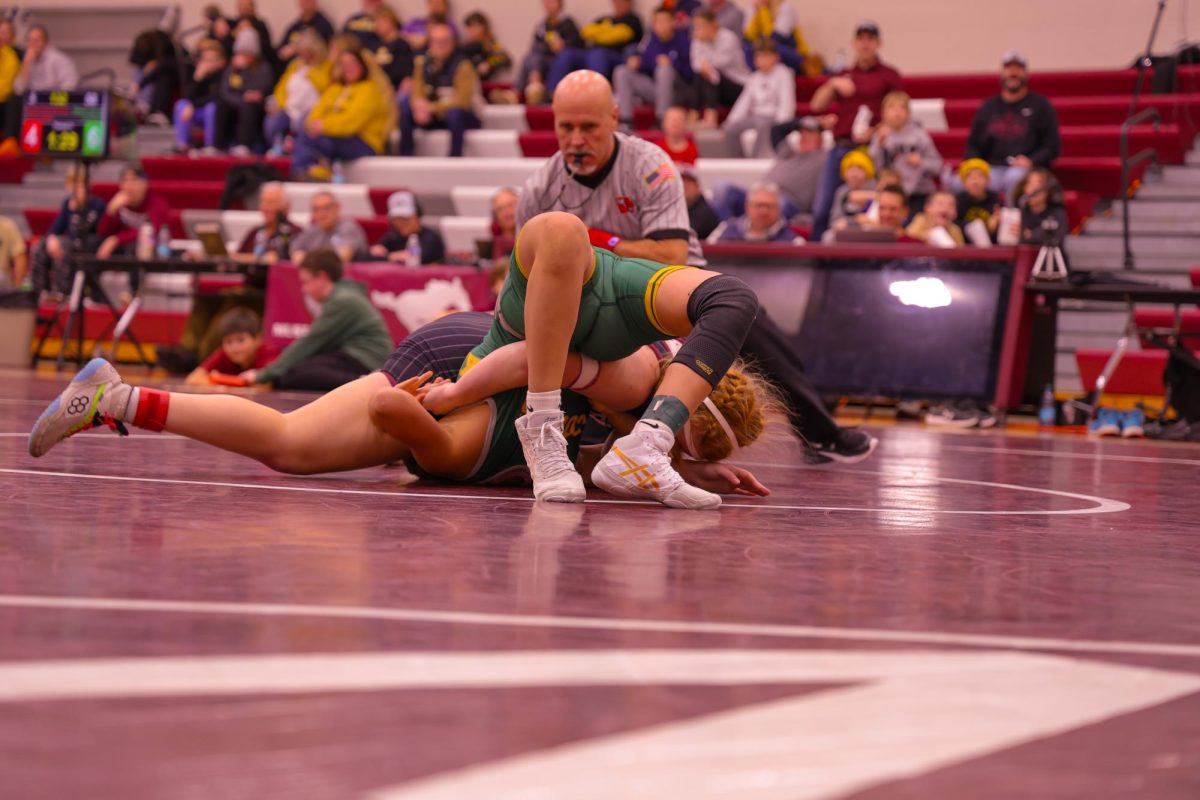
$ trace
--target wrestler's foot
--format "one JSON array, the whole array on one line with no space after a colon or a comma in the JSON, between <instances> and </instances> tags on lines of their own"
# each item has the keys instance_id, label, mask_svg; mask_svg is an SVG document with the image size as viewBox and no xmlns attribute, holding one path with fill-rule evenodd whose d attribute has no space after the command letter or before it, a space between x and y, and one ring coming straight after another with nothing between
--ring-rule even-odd
<instances>
[{"instance_id":1,"label":"wrestler's foot","mask_svg":"<svg viewBox=\"0 0 1200 800\"><path fill-rule=\"evenodd\" d=\"M31 431L28 442L30 456L40 457L61 441L79 432L104 425L124 436L129 434L121 420L129 401L132 388L124 383L115 369L107 361L97 358L90 361L72 380L59 396L44 410Z\"/></svg>"},{"instance_id":2,"label":"wrestler's foot","mask_svg":"<svg viewBox=\"0 0 1200 800\"><path fill-rule=\"evenodd\" d=\"M674 508L695 509L714 509L722 505L720 496L687 484L670 463L670 451L675 439L670 430L659 422L641 421L632 433L617 440L610 450L596 466L591 477L594 485L616 496L643 499L652 499Z\"/></svg>"},{"instance_id":3,"label":"wrestler's foot","mask_svg":"<svg viewBox=\"0 0 1200 800\"><path fill-rule=\"evenodd\" d=\"M530 413L517 419L515 425L532 478L535 499L549 502L580 503L586 499L586 493L582 478L575 469L567 453L567 443L563 433L564 414L560 411Z\"/></svg>"}]
</instances>

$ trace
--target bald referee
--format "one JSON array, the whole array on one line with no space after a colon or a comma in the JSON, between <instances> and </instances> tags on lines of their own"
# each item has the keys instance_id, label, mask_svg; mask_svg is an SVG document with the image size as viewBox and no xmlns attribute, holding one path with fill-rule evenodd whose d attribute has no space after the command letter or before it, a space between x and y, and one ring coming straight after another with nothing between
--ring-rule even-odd
<instances>
[{"instance_id":1,"label":"bald referee","mask_svg":"<svg viewBox=\"0 0 1200 800\"><path fill-rule=\"evenodd\" d=\"M649 142L617 132L617 110L609 81L596 72L582 70L568 74L555 90L553 106L559 151L525 182L518 207L518 229L534 216L549 211L563 211L578 217L588 226L591 243L623 257L646 259L664 264L706 265L699 241L690 227L682 182L667 153ZM807 444L810 460L854 463L868 457L878 441L861 430L839 427L827 411L782 332L761 308L742 349L787 395L791 425Z\"/></svg>"}]
</instances>

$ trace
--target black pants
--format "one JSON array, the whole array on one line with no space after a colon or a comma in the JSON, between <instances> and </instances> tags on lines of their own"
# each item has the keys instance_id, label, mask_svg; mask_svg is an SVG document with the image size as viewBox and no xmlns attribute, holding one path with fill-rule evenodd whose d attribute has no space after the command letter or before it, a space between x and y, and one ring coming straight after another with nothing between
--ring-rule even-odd
<instances>
[{"instance_id":1,"label":"black pants","mask_svg":"<svg viewBox=\"0 0 1200 800\"><path fill-rule=\"evenodd\" d=\"M700 110L715 109L732 106L738 98L742 90L742 86L730 80L722 74L718 73L720 77L718 84L713 84L701 77L696 78L697 103Z\"/></svg>"},{"instance_id":2,"label":"black pants","mask_svg":"<svg viewBox=\"0 0 1200 800\"><path fill-rule=\"evenodd\" d=\"M20 132L20 126L22 114L22 104L19 93L14 92L9 98L0 105L0 141L18 136Z\"/></svg>"},{"instance_id":3,"label":"black pants","mask_svg":"<svg viewBox=\"0 0 1200 800\"><path fill-rule=\"evenodd\" d=\"M369 373L371 371L356 359L344 352L338 351L317 354L293 366L276 381L275 388L284 389L327 392Z\"/></svg>"},{"instance_id":4,"label":"black pants","mask_svg":"<svg viewBox=\"0 0 1200 800\"><path fill-rule=\"evenodd\" d=\"M805 374L802 363L794 353L794 346L773 320L761 309L743 344L742 354L752 359L763 372L783 393L787 402L789 420L794 431L808 441L821 444L833 441L839 426L826 409L818 393Z\"/></svg>"},{"instance_id":5,"label":"black pants","mask_svg":"<svg viewBox=\"0 0 1200 800\"><path fill-rule=\"evenodd\" d=\"M180 80L178 62L173 59L168 59L143 75L139 85L142 88L153 87L148 113L160 113L170 118L172 114L175 95L180 89Z\"/></svg>"},{"instance_id":6,"label":"black pants","mask_svg":"<svg viewBox=\"0 0 1200 800\"><path fill-rule=\"evenodd\" d=\"M264 106L260 103L243 103L236 105L217 100L215 147L220 150L227 150L231 144L231 133L233 137L232 143L254 149L261 140L265 115Z\"/></svg>"}]
</instances>

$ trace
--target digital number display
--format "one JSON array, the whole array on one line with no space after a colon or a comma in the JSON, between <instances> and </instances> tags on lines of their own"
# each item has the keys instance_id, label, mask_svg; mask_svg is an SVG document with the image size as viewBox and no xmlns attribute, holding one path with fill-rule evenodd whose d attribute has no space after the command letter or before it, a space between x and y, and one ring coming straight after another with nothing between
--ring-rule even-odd
<instances>
[{"instance_id":1,"label":"digital number display","mask_svg":"<svg viewBox=\"0 0 1200 800\"><path fill-rule=\"evenodd\" d=\"M97 90L75 92L58 91L44 92L30 92L26 94L19 140L22 151L28 155L42 155L62 158L95 159L104 158L108 153L109 93Z\"/></svg>"}]
</instances>

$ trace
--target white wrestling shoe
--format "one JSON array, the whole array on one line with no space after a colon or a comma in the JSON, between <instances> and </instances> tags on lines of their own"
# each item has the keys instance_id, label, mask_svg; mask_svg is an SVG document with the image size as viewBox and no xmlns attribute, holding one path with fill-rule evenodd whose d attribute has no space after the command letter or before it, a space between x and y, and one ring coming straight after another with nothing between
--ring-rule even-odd
<instances>
[{"instance_id":1,"label":"white wrestling shoe","mask_svg":"<svg viewBox=\"0 0 1200 800\"><path fill-rule=\"evenodd\" d=\"M721 504L720 496L687 484L670 463L670 451L675 439L670 430L660 423L651 423L658 427L652 428L639 424L632 433L617 440L593 470L591 478L594 485L615 496L642 499L652 499L674 508L702 510L718 508Z\"/></svg>"},{"instance_id":2,"label":"white wrestling shoe","mask_svg":"<svg viewBox=\"0 0 1200 800\"><path fill-rule=\"evenodd\" d=\"M121 420L133 389L125 384L113 366L103 359L95 358L88 362L63 391L43 412L30 432L27 449L32 457L40 457L61 441L79 432L105 425L124 436L129 434Z\"/></svg>"},{"instance_id":3,"label":"white wrestling shoe","mask_svg":"<svg viewBox=\"0 0 1200 800\"><path fill-rule=\"evenodd\" d=\"M532 413L518 418L514 423L532 479L535 499L541 501L564 503L582 503L586 497L584 483L567 454L567 443L563 433L564 414L560 411L553 414L543 413L539 415L543 422L538 428L532 425Z\"/></svg>"}]
</instances>

